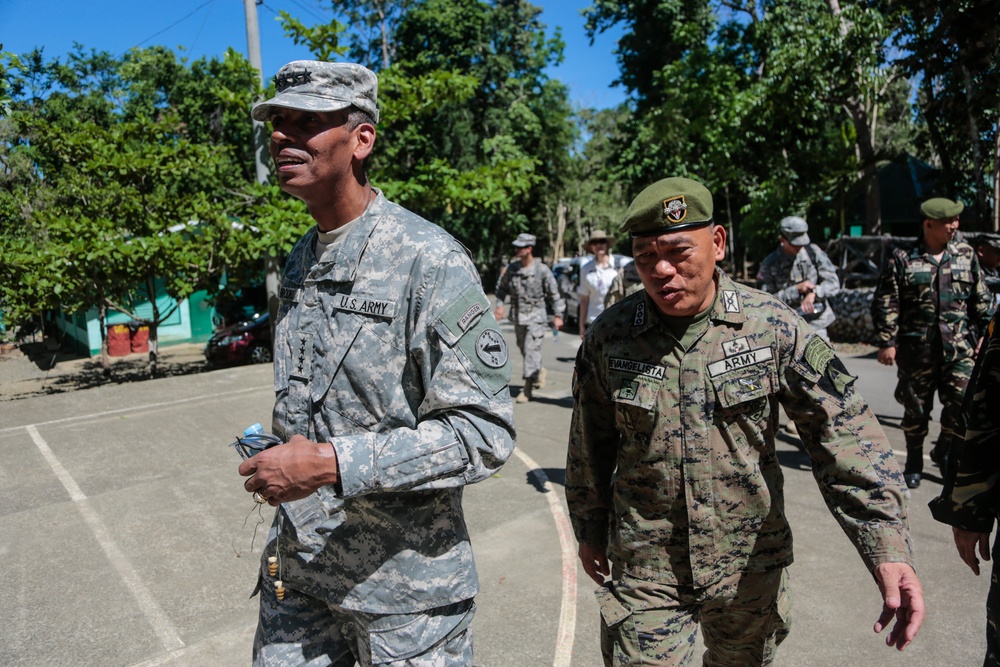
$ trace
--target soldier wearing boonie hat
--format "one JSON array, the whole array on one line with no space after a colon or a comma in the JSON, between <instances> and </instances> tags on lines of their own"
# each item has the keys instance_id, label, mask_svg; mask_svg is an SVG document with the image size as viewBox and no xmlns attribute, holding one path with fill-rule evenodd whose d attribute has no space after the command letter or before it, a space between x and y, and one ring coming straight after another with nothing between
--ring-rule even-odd
<instances>
[{"instance_id":1,"label":"soldier wearing boonie hat","mask_svg":"<svg viewBox=\"0 0 1000 667\"><path fill-rule=\"evenodd\" d=\"M974 249L958 236L959 220L964 204L945 198L933 198L921 203L921 234L915 241L890 250L870 307L879 348L878 361L886 366L896 365L898 381L895 396L905 410L900 426L906 438L907 455L904 475L910 489L920 486L924 462L923 451L936 392L941 400L940 435L929 456L944 474L948 454L960 416L963 398L973 367L978 338L984 333L994 311L994 300L987 286Z\"/></svg>"},{"instance_id":2,"label":"soldier wearing boonie hat","mask_svg":"<svg viewBox=\"0 0 1000 667\"><path fill-rule=\"evenodd\" d=\"M796 423L804 449L823 474L816 477L821 491L862 558L899 614L888 643L902 649L913 639L923 619L922 598L906 524L906 488L884 432L854 386L854 379L828 344L775 297L735 282L715 266L725 255L726 230L713 222L713 203L709 189L689 178L667 178L651 185L636 197L622 219L621 230L631 235L634 258L645 289L611 305L588 329L577 355L573 387L574 401L566 468L566 496L584 570L597 583L604 664L691 664L698 625L704 629L705 663L767 665L789 630L789 601L785 569L792 561L791 532L783 508L781 464L775 452L775 409L780 404ZM880 606L876 632L887 626L890 618Z\"/></svg>"},{"instance_id":3,"label":"soldier wearing boonie hat","mask_svg":"<svg viewBox=\"0 0 1000 667\"><path fill-rule=\"evenodd\" d=\"M495 289L496 302L494 316L499 322L505 318L504 301L509 294L511 303L509 318L514 324L516 341L523 358L523 387L514 402L525 403L533 399L534 391L545 387L547 372L542 365L542 344L548 328L549 314L552 313L552 327L557 331L562 328L565 303L551 269L532 253L537 240L534 234L520 233L511 244L515 248L514 259L502 271Z\"/></svg>"},{"instance_id":4,"label":"soldier wearing boonie hat","mask_svg":"<svg viewBox=\"0 0 1000 667\"><path fill-rule=\"evenodd\" d=\"M374 146L378 115L376 74L357 64L297 61L282 67L276 78L276 95L252 108L253 118L271 121L271 154L281 188L305 203L316 224L295 245L285 263L274 339L275 395L272 430L284 443L262 451L240 464L245 489L277 509L262 560L258 625L253 648L253 664L264 667L311 664L430 664L452 667L473 665L471 626L479 586L462 508L462 487L493 476L514 449L513 407L507 385L511 372L508 348L467 250L444 230L392 202L370 183L363 165Z\"/></svg>"}]
</instances>

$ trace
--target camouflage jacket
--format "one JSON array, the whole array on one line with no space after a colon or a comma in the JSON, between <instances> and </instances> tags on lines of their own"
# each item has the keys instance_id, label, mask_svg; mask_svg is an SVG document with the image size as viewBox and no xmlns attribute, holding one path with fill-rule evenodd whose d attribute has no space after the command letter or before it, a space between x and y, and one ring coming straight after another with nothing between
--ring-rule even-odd
<instances>
[{"instance_id":1,"label":"camouflage jacket","mask_svg":"<svg viewBox=\"0 0 1000 667\"><path fill-rule=\"evenodd\" d=\"M375 613L411 612L471 598L479 588L461 505L462 487L495 474L514 449L512 406L507 386L510 373L508 351L469 257L461 245L439 228L378 195L342 241L317 263L313 252L318 232L313 228L296 244L286 264L274 345L276 399L272 431L285 440L298 433L318 442L332 442L338 457L340 484L321 488L307 499L282 504L277 511L264 558L278 551L284 585L346 608Z\"/></svg>"},{"instance_id":2,"label":"camouflage jacket","mask_svg":"<svg viewBox=\"0 0 1000 667\"><path fill-rule=\"evenodd\" d=\"M802 249L793 257L779 248L765 258L761 265L757 278L760 289L774 295L784 303L790 306L816 329L825 329L837 318L828 300L839 292L840 284L836 269L824 251L812 244ZM796 285L806 279L815 285L815 312L811 314L804 314L800 308L802 297Z\"/></svg>"},{"instance_id":3,"label":"camouflage jacket","mask_svg":"<svg viewBox=\"0 0 1000 667\"><path fill-rule=\"evenodd\" d=\"M558 288L557 282L551 270L539 258L534 258L531 266L526 268L522 266L520 261L511 262L498 280L495 292L496 300L501 303L509 295L511 299L509 319L519 325L548 323L548 310L555 316L563 317L565 310L565 302Z\"/></svg>"},{"instance_id":4,"label":"camouflage jacket","mask_svg":"<svg viewBox=\"0 0 1000 667\"><path fill-rule=\"evenodd\" d=\"M1000 334L996 314L987 328L987 333L966 391L961 419L949 460L949 476L940 496L930 503L931 512L936 520L970 531L985 533L991 532L1000 507L1000 414L996 413L1000 401Z\"/></svg>"},{"instance_id":5,"label":"camouflage jacket","mask_svg":"<svg viewBox=\"0 0 1000 667\"><path fill-rule=\"evenodd\" d=\"M644 288L634 261L629 261L618 269L617 274L613 280L604 299L605 309L624 298Z\"/></svg>"},{"instance_id":6,"label":"camouflage jacket","mask_svg":"<svg viewBox=\"0 0 1000 667\"><path fill-rule=\"evenodd\" d=\"M786 306L768 294L737 284L722 272L717 272L718 293L702 332L684 350L643 290L610 307L587 331L577 357L572 418L566 472L566 496L576 536L581 543L606 547L610 560L629 574L643 579L702 587L739 572L771 570L792 563L792 539L784 508L782 473L774 445L779 402L796 424L824 499L870 569L883 562L913 562L906 515L908 493L885 435L843 365L826 342Z\"/></svg>"},{"instance_id":7,"label":"camouflage jacket","mask_svg":"<svg viewBox=\"0 0 1000 667\"><path fill-rule=\"evenodd\" d=\"M910 359L923 363L933 363L938 360L949 361L971 357L975 349L977 336L983 333L993 313L993 299L985 283L973 248L967 242L954 240L947 245L945 253L938 263L925 247L921 238L911 244L893 249L881 273L870 307L879 347L897 346L897 359L905 363ZM930 351L940 346L941 359L930 357Z\"/></svg>"}]
</instances>

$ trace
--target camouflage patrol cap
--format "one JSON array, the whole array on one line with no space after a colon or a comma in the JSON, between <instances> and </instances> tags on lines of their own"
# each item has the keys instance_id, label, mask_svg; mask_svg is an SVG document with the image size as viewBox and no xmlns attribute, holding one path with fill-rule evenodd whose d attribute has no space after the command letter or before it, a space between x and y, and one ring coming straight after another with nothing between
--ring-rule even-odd
<instances>
[{"instance_id":1,"label":"camouflage patrol cap","mask_svg":"<svg viewBox=\"0 0 1000 667\"><path fill-rule=\"evenodd\" d=\"M921 213L926 219L935 220L951 219L961 214L964 209L964 204L961 202L955 202L946 198L933 198L922 203L920 209Z\"/></svg>"},{"instance_id":2,"label":"camouflage patrol cap","mask_svg":"<svg viewBox=\"0 0 1000 667\"><path fill-rule=\"evenodd\" d=\"M519 248L536 245L536 236L528 233L520 233L512 243L513 246Z\"/></svg>"},{"instance_id":3,"label":"camouflage patrol cap","mask_svg":"<svg viewBox=\"0 0 1000 667\"><path fill-rule=\"evenodd\" d=\"M254 106L251 113L253 120L264 121L269 119L272 109L283 108L304 111L333 112L353 106L369 114L376 123L379 118L377 103L378 80L373 72L358 64L301 60L288 63L280 69L274 79L277 91L275 96Z\"/></svg>"},{"instance_id":4,"label":"camouflage patrol cap","mask_svg":"<svg viewBox=\"0 0 1000 667\"><path fill-rule=\"evenodd\" d=\"M705 226L712 223L713 205L712 195L705 186L693 180L682 177L673 177L658 181L644 189L631 203L620 224L621 232L630 232L632 237L655 235Z\"/></svg>"},{"instance_id":5,"label":"camouflage patrol cap","mask_svg":"<svg viewBox=\"0 0 1000 667\"><path fill-rule=\"evenodd\" d=\"M792 245L798 247L808 245L810 241L808 234L808 223L802 218L798 216L789 216L782 219L779 224L780 232L783 237Z\"/></svg>"}]
</instances>

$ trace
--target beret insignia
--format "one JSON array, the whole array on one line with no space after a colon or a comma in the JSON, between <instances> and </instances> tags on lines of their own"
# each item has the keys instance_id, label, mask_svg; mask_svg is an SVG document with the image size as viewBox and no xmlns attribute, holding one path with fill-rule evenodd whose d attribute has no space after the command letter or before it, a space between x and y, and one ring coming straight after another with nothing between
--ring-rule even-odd
<instances>
[{"instance_id":1,"label":"beret insignia","mask_svg":"<svg viewBox=\"0 0 1000 667\"><path fill-rule=\"evenodd\" d=\"M663 201L663 205L664 215L671 223L676 224L682 222L686 217L688 207L686 203L684 194Z\"/></svg>"}]
</instances>

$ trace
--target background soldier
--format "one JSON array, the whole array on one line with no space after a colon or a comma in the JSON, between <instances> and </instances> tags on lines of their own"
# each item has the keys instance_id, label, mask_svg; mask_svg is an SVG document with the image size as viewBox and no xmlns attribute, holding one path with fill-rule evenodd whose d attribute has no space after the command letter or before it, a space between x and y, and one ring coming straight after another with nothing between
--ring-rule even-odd
<instances>
[{"instance_id":1,"label":"background soldier","mask_svg":"<svg viewBox=\"0 0 1000 667\"><path fill-rule=\"evenodd\" d=\"M980 572L977 550L985 562L990 560L989 537L1000 510L997 491L1000 480L1000 369L1000 334L996 313L990 324L964 399L961 425L956 431L949 466L950 471L940 497L930 503L932 514L936 520L952 525L955 543L960 557L978 577ZM997 626L1000 621L1000 559L994 559L987 602L987 652L984 667L1000 667L1000 643Z\"/></svg>"},{"instance_id":2,"label":"background soldier","mask_svg":"<svg viewBox=\"0 0 1000 667\"><path fill-rule=\"evenodd\" d=\"M914 243L892 250L883 269L872 301L871 312L879 345L878 362L891 366L896 363L898 380L895 397L905 408L901 426L906 439L907 454L904 476L910 489L919 486L923 469L923 444L926 437L935 391L939 394L942 403L940 436L929 457L943 469L967 383L972 370L977 337L982 334L993 313L993 300L982 276L975 252L969 244L956 238L963 203L936 197L921 204L922 234Z\"/></svg>"},{"instance_id":3,"label":"background soldier","mask_svg":"<svg viewBox=\"0 0 1000 667\"><path fill-rule=\"evenodd\" d=\"M562 328L565 304L552 271L540 260L533 257L533 248L536 243L536 236L522 232L512 244L515 249L515 259L502 272L495 291L497 304L493 315L500 322L504 316L504 300L508 294L512 297L510 318L515 326L516 340L523 357L523 369L524 387L516 399L516 403L525 403L532 399L533 388L544 388L546 380L546 372L542 365L542 343L548 327L548 311L553 313L552 327L557 330Z\"/></svg>"},{"instance_id":4,"label":"background soldier","mask_svg":"<svg viewBox=\"0 0 1000 667\"><path fill-rule=\"evenodd\" d=\"M600 586L602 647L605 665L682 665L691 662L698 624L704 632L706 665L768 665L789 628L789 602L785 569L792 561L791 533L783 509L781 465L774 448L778 401L796 422L826 501L878 583L885 604L873 629L879 633L896 617L886 643L903 650L915 636L924 618L922 590L912 567L912 548L907 530L905 485L884 434L830 345L776 298L736 283L715 267L726 254L726 229L714 223L712 196L704 186L685 178L668 178L649 186L631 203L620 229L631 234L635 262L645 288L609 308L588 329L577 356L566 479L567 499L584 569Z\"/></svg>"},{"instance_id":5,"label":"background soldier","mask_svg":"<svg viewBox=\"0 0 1000 667\"><path fill-rule=\"evenodd\" d=\"M305 203L316 223L294 247L285 265L274 348L276 397L272 431L285 442L264 450L239 465L248 491L278 507L262 560L275 557L275 574L265 566L260 573L260 613L254 648L255 666L401 664L472 665L471 624L478 584L461 502L463 486L492 476L513 451L513 413L508 390L508 352L474 267L463 247L442 229L389 201L369 182L363 166L374 145L378 115L376 74L357 64L295 60L278 71L275 97L254 106L252 116L271 123L270 152L281 188Z\"/></svg>"},{"instance_id":6,"label":"background soldier","mask_svg":"<svg viewBox=\"0 0 1000 667\"><path fill-rule=\"evenodd\" d=\"M604 300L605 308L609 307L623 298L643 289L641 279L631 258L617 270L617 274L612 282Z\"/></svg>"},{"instance_id":7,"label":"background soldier","mask_svg":"<svg viewBox=\"0 0 1000 667\"><path fill-rule=\"evenodd\" d=\"M802 217L790 216L782 219L780 223L779 247L765 258L761 265L757 278L760 288L776 297L796 310L813 328L819 335L828 340L827 327L837 318L828 300L839 292L840 284L836 268L823 250L810 242L807 223Z\"/></svg>"}]
</instances>

